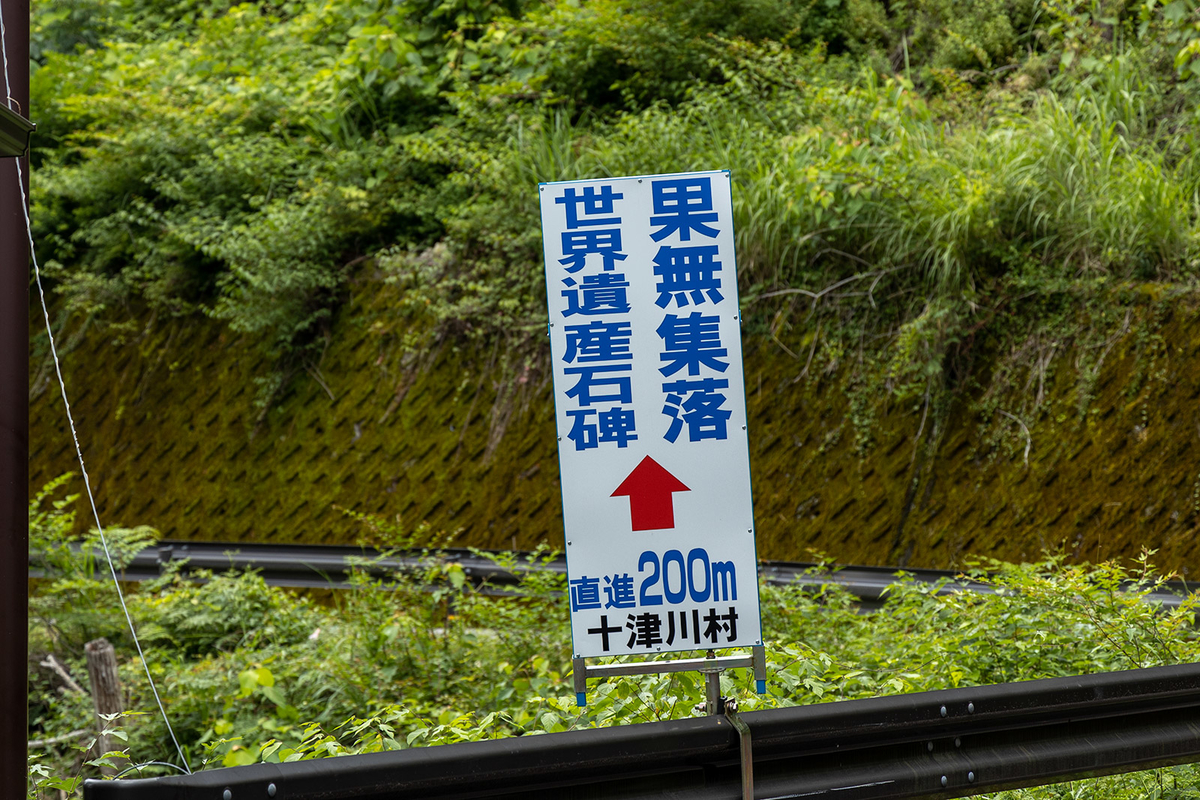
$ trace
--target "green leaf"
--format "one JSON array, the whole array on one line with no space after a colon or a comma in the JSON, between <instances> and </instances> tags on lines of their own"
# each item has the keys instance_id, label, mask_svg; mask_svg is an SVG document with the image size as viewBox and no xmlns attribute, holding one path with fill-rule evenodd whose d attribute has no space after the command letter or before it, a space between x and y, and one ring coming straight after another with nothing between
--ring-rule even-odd
<instances>
[{"instance_id":1,"label":"green leaf","mask_svg":"<svg viewBox=\"0 0 1200 800\"><path fill-rule=\"evenodd\" d=\"M1187 14L1187 9L1184 0L1175 0L1163 8L1163 16L1168 22L1177 23L1183 20Z\"/></svg>"},{"instance_id":2,"label":"green leaf","mask_svg":"<svg viewBox=\"0 0 1200 800\"><path fill-rule=\"evenodd\" d=\"M253 669L249 669L239 673L238 677L240 688L239 697L249 697L258 685L258 679L257 670Z\"/></svg>"},{"instance_id":3,"label":"green leaf","mask_svg":"<svg viewBox=\"0 0 1200 800\"><path fill-rule=\"evenodd\" d=\"M286 701L282 693L272 685L265 685L261 687L261 693L277 706L286 706Z\"/></svg>"},{"instance_id":4,"label":"green leaf","mask_svg":"<svg viewBox=\"0 0 1200 800\"><path fill-rule=\"evenodd\" d=\"M243 766L253 764L258 760L254 752L236 745L230 752L226 754L222 761L223 766L229 767L238 766Z\"/></svg>"}]
</instances>

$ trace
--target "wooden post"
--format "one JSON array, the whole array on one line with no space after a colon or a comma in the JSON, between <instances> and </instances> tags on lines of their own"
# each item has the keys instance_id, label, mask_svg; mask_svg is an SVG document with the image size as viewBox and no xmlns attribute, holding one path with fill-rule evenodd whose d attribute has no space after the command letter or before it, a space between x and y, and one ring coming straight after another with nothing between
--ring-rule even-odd
<instances>
[{"instance_id":1,"label":"wooden post","mask_svg":"<svg viewBox=\"0 0 1200 800\"><path fill-rule=\"evenodd\" d=\"M103 734L105 727L109 724L102 715L120 714L123 710L123 706L115 650L107 639L102 638L86 643L85 649L88 671L92 689L91 694L97 719L99 737L96 746L97 757L114 749L111 741L112 737ZM107 776L115 775L116 771L113 767L103 766L100 771Z\"/></svg>"}]
</instances>

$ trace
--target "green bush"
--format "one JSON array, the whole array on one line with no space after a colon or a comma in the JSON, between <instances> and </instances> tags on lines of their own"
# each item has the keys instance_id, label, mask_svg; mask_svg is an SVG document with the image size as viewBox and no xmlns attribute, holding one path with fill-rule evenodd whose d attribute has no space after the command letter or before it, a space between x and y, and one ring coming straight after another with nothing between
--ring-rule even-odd
<instances>
[{"instance_id":1,"label":"green bush","mask_svg":"<svg viewBox=\"0 0 1200 800\"><path fill-rule=\"evenodd\" d=\"M670 674L592 683L587 708L575 708L564 578L552 572L527 571L515 591L494 595L471 587L461 566L433 548L422 570L377 579L362 570L328 602L316 603L297 592L270 587L255 575L171 574L128 590L128 603L173 727L193 768L297 759L686 717L704 697L698 674ZM940 587L902 580L887 592L882 610L863 615L841 588L761 587L762 613L768 657L768 694L755 695L751 675L737 670L722 676L722 689L746 710L1188 662L1200 656L1193 597L1172 611L1158 608L1144 596L1162 585L1146 556L1138 566L1068 565L1060 557L1022 566L983 561L968 570L994 593L938 593ZM77 676L84 674L82 646L85 637L107 634L118 648L121 676L134 717L120 721L130 761L173 760L173 749L124 626L111 583L86 551L69 547L69 499L52 502L53 485L31 504L34 539L53 572L32 588L30 739L46 739L91 726L89 701L39 664L50 653ZM70 742L43 747L35 762L35 783L48 790L94 770ZM364 517L374 530L400 546L428 539ZM554 556L545 550L524 556L496 555L499 565L512 570ZM123 561L149 540L114 533L113 549ZM1160 774L1084 786L1148 787L1163 780ZM1194 787L1192 770L1167 773Z\"/></svg>"},{"instance_id":2,"label":"green bush","mask_svg":"<svg viewBox=\"0 0 1200 800\"><path fill-rule=\"evenodd\" d=\"M821 368L834 371L863 340L874 342L848 377L882 397L936 396L965 377L951 366L960 331L981 323L977 309L1010 302L1014 287L1049 295L1065 281L1132 280L1193 285L1198 267L1196 129L1190 0L1099 6L1025 0L741 0L737 3L615 0L575 3L466 0L367 4L296 2L252 6L183 1L153 8L137 0L36 8L40 53L33 94L40 130L34 193L36 233L49 276L71 312L117 314L131 302L170 314L208 313L255 337L281 362L272 386L323 351L355 272L374 266L406 289L402 309L414 319L409 347L467 335L497 340L513 365L530 365L546 315L534 183L583 177L721 167L734 174L741 289L752 333L766 333L787 348L810 336ZM892 342L936 311L939 331L918 351L894 352ZM995 335L1021 337L1040 322L1032 313L1022 323ZM803 321L794 320L797 303L820 293ZM1085 291L1075 308L1105 300Z\"/></svg>"}]
</instances>

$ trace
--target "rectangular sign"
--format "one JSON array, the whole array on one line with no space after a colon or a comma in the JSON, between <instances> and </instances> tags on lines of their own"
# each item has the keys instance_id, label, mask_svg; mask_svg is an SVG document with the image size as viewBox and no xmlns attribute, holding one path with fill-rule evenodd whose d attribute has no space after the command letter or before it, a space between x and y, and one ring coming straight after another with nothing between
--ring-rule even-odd
<instances>
[{"instance_id":1,"label":"rectangular sign","mask_svg":"<svg viewBox=\"0 0 1200 800\"><path fill-rule=\"evenodd\" d=\"M758 645L761 635L730 181L728 170L541 184L540 193L574 652L577 658Z\"/></svg>"}]
</instances>

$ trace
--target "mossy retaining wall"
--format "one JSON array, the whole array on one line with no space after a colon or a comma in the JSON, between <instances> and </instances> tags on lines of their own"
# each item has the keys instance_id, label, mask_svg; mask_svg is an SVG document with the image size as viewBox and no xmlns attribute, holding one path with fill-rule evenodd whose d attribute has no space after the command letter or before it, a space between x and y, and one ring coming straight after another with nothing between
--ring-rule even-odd
<instances>
[{"instance_id":1,"label":"mossy retaining wall","mask_svg":"<svg viewBox=\"0 0 1200 800\"><path fill-rule=\"evenodd\" d=\"M272 368L251 341L209 320L141 318L130 324L63 331L74 343L64 357L66 381L105 524L151 524L167 538L227 541L346 543L368 532L343 510L374 514L411 529L423 522L436 531L456 532L457 545L529 548L541 542L562 546L561 511L550 386L538 370L501 371L490 348L443 346L420 363L403 355L393 289L364 279L340 315L322 359L303 368L264 414L254 400ZM960 397L943 416L924 414L921 403L880 407L870 448L861 453L847 421L848 399L838 375L797 381L801 364L770 341L747 335L745 359L759 553L762 558L805 560L816 550L842 563L949 567L974 554L1024 561L1047 549L1085 560L1136 556L1143 546L1159 550L1154 563L1177 570L1200 567L1200 313L1181 301L1147 322L1160 345L1147 380L1141 322L1114 339L1083 414L1072 370L1057 370L1025 435L1016 423ZM34 327L35 374L31 377L31 490L76 466L59 394L38 354L44 334ZM91 523L80 508L80 529ZM1000 388L1014 397L1025 388Z\"/></svg>"}]
</instances>

